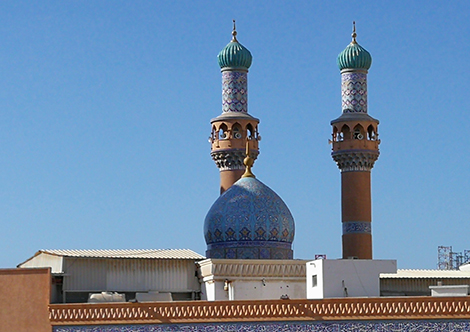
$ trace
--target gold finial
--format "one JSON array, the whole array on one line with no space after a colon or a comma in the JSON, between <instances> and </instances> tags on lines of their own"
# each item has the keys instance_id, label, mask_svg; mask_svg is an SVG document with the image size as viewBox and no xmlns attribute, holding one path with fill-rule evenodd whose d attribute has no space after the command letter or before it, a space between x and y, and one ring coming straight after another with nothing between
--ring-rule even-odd
<instances>
[{"instance_id":1,"label":"gold finial","mask_svg":"<svg viewBox=\"0 0 470 332\"><path fill-rule=\"evenodd\" d=\"M355 21L353 21L353 32L351 36L352 36L352 43L354 44L358 43L356 41L357 33L356 35L356 30Z\"/></svg>"},{"instance_id":2,"label":"gold finial","mask_svg":"<svg viewBox=\"0 0 470 332\"><path fill-rule=\"evenodd\" d=\"M233 35L231 42L238 42L237 38L236 37L237 33L236 28L235 20L233 20L233 26L232 37Z\"/></svg>"},{"instance_id":3,"label":"gold finial","mask_svg":"<svg viewBox=\"0 0 470 332\"><path fill-rule=\"evenodd\" d=\"M247 140L246 145L246 156L244 160L245 169L245 173L241 176L244 177L251 177L255 178L255 176L251 171L251 167L253 166L254 162L254 161L250 156L249 140Z\"/></svg>"}]
</instances>

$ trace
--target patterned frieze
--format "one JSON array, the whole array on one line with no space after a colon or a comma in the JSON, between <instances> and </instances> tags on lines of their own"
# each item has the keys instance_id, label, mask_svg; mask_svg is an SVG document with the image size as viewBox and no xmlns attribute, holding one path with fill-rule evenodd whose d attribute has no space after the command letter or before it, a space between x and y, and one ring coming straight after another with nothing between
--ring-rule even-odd
<instances>
[{"instance_id":1,"label":"patterned frieze","mask_svg":"<svg viewBox=\"0 0 470 332\"><path fill-rule=\"evenodd\" d=\"M359 233L367 234L371 234L371 222L350 221L342 222L343 234L361 234Z\"/></svg>"},{"instance_id":2,"label":"patterned frieze","mask_svg":"<svg viewBox=\"0 0 470 332\"><path fill-rule=\"evenodd\" d=\"M390 321L340 322L323 322L319 321L303 322L294 322L290 321L280 322L257 322L235 323L226 322L214 323L188 324L135 325L115 325L87 326L57 326L53 328L53 332L171 332L175 331L198 332L257 332L264 331L297 332L301 331L310 332L368 332L375 331L386 332L390 331L413 332L419 331L432 332L459 332L470 331L470 320L442 321L410 320L408 321Z\"/></svg>"},{"instance_id":3,"label":"patterned frieze","mask_svg":"<svg viewBox=\"0 0 470 332\"><path fill-rule=\"evenodd\" d=\"M342 107L343 113L367 113L367 74L359 72L346 72L341 75L342 86L341 84L342 100Z\"/></svg>"},{"instance_id":4,"label":"patterned frieze","mask_svg":"<svg viewBox=\"0 0 470 332\"><path fill-rule=\"evenodd\" d=\"M470 331L470 299L466 297L436 297L420 296L413 297L340 298L317 300L283 300L201 301L135 303L71 304L53 304L49 306L51 324L56 332L97 331L261 331L314 331Z\"/></svg>"},{"instance_id":5,"label":"patterned frieze","mask_svg":"<svg viewBox=\"0 0 470 332\"><path fill-rule=\"evenodd\" d=\"M209 259L196 263L201 267L200 271L203 278L209 275L215 275L228 278L236 276L237 277L243 276L245 278L296 278L305 279L306 275L306 266L307 260L251 260L215 259Z\"/></svg>"},{"instance_id":6,"label":"patterned frieze","mask_svg":"<svg viewBox=\"0 0 470 332\"><path fill-rule=\"evenodd\" d=\"M248 104L247 101L248 97L247 82L247 72L235 71L222 71L222 109L223 113L228 112L236 112L247 113Z\"/></svg>"},{"instance_id":7,"label":"patterned frieze","mask_svg":"<svg viewBox=\"0 0 470 332\"><path fill-rule=\"evenodd\" d=\"M373 167L376 160L378 159L379 153L377 150L341 150L332 153L332 157L337 164L339 169L343 172L360 171L370 171Z\"/></svg>"},{"instance_id":8,"label":"patterned frieze","mask_svg":"<svg viewBox=\"0 0 470 332\"><path fill-rule=\"evenodd\" d=\"M293 259L293 250L289 248L274 248L272 244L264 242L261 246L248 246L244 247L238 244L236 247L230 247L224 248L224 245L218 246L214 246L206 251L206 256L214 258L218 258L223 259L223 258L232 259L244 259L248 260L255 259Z\"/></svg>"},{"instance_id":9,"label":"patterned frieze","mask_svg":"<svg viewBox=\"0 0 470 332\"><path fill-rule=\"evenodd\" d=\"M244 170L245 168L243 161L246 157L245 149L233 149L231 150L220 150L212 151L211 154L212 159L213 159L220 171L235 170ZM253 160L257 160L256 159L259 153L259 152L255 150L250 152L250 155Z\"/></svg>"}]
</instances>

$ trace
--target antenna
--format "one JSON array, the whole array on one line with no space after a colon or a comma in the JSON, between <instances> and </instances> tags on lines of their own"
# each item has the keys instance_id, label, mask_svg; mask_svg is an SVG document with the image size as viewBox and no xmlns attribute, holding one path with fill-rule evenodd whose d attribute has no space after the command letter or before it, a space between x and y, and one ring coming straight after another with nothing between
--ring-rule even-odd
<instances>
[{"instance_id":1,"label":"antenna","mask_svg":"<svg viewBox=\"0 0 470 332\"><path fill-rule=\"evenodd\" d=\"M470 250L464 250L462 254L462 252L452 252L452 246L438 246L438 261L437 266L439 270L458 270L460 266L466 263L470 262Z\"/></svg>"},{"instance_id":2,"label":"antenna","mask_svg":"<svg viewBox=\"0 0 470 332\"><path fill-rule=\"evenodd\" d=\"M439 270L451 270L452 264L452 258L451 254L452 250L452 246L438 246L438 262L437 266Z\"/></svg>"}]
</instances>

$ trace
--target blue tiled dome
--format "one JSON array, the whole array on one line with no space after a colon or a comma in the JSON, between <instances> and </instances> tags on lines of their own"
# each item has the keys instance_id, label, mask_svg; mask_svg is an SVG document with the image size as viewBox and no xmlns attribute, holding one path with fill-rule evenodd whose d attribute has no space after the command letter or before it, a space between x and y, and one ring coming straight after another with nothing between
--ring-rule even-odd
<instances>
[{"instance_id":1,"label":"blue tiled dome","mask_svg":"<svg viewBox=\"0 0 470 332\"><path fill-rule=\"evenodd\" d=\"M293 255L291 247L294 237L294 220L288 208L281 198L272 190L254 177L246 177L240 179L219 197L209 211L205 219L204 230L205 239L208 246L206 256L210 258L264 259L290 259Z\"/></svg>"},{"instance_id":2,"label":"blue tiled dome","mask_svg":"<svg viewBox=\"0 0 470 332\"><path fill-rule=\"evenodd\" d=\"M247 69L251 66L252 60L252 56L249 50L242 45L235 39L234 39L221 50L217 57L220 68L242 68Z\"/></svg>"}]
</instances>

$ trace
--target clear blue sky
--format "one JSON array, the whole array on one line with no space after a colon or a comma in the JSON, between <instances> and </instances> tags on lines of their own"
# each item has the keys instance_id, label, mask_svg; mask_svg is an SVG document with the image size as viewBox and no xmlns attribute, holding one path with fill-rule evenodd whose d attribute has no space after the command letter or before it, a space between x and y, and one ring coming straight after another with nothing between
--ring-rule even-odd
<instances>
[{"instance_id":1,"label":"clear blue sky","mask_svg":"<svg viewBox=\"0 0 470 332\"><path fill-rule=\"evenodd\" d=\"M369 73L369 113L380 120L381 155L372 172L374 258L397 259L399 268L436 268L438 245L452 245L455 251L469 249L469 154L470 138L469 107L470 1L459 1L121 1L14 1L0 2L0 185L1 267L13 267L43 249L188 248L204 255L203 221L219 190L219 173L209 154L210 119L221 113L221 75L215 56L231 40L232 18L237 20L238 40L254 54L249 76L249 113L260 118L261 152L253 170L259 179L276 191L288 205L296 221L295 258L309 259L319 252L335 259L341 256L340 173L330 155L331 120L341 115L340 76L335 57L349 44L353 19L357 22L358 42L372 54L373 63Z\"/></svg>"}]
</instances>

